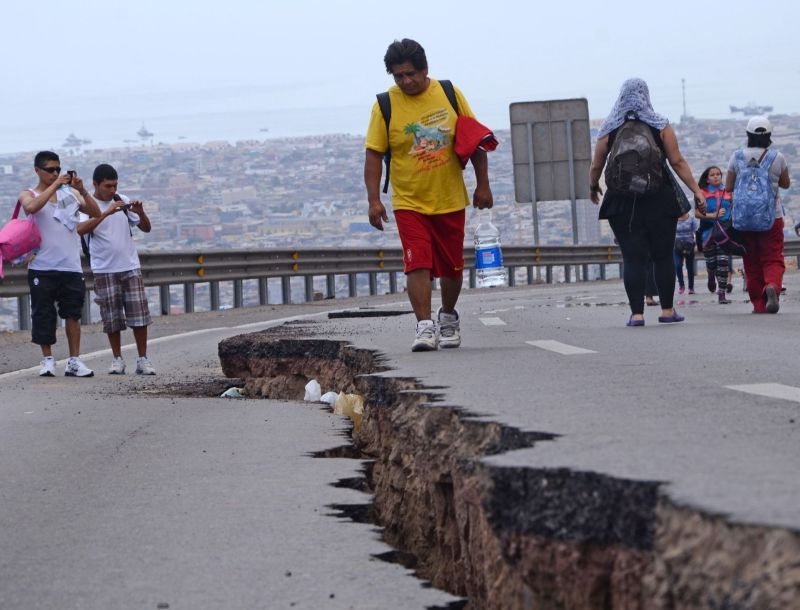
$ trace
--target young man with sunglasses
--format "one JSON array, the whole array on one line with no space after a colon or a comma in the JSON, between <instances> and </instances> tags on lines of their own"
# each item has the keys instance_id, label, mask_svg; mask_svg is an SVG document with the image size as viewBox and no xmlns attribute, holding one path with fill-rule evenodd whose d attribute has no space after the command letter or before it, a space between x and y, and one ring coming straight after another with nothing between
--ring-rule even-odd
<instances>
[{"instance_id":1,"label":"young man with sunglasses","mask_svg":"<svg viewBox=\"0 0 800 610\"><path fill-rule=\"evenodd\" d=\"M40 346L42 354L40 376L55 376L55 360L52 354L52 347L56 342L57 317L64 319L69 355L65 371L65 376L90 377L94 374L80 359L81 319L85 295L85 284L80 256L81 248L77 228L80 211L92 217L100 216L100 209L83 184L82 179L73 172L62 174L58 155L50 151L41 151L34 158L34 170L38 178L37 186L20 192L19 199L26 214L32 217L41 233L41 244L37 256L28 264L28 277L31 299L32 342Z\"/></svg>"}]
</instances>

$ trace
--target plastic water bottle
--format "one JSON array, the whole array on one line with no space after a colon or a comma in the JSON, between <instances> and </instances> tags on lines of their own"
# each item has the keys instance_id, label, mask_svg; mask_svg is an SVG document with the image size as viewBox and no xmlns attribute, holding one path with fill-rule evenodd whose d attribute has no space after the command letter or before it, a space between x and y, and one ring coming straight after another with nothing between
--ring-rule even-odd
<instances>
[{"instance_id":1,"label":"plastic water bottle","mask_svg":"<svg viewBox=\"0 0 800 610\"><path fill-rule=\"evenodd\" d=\"M491 210L482 210L479 214L477 226L474 233L474 238L476 261L476 287L490 287L506 285L507 278L503 260L500 242L500 233L498 229L491 221Z\"/></svg>"}]
</instances>

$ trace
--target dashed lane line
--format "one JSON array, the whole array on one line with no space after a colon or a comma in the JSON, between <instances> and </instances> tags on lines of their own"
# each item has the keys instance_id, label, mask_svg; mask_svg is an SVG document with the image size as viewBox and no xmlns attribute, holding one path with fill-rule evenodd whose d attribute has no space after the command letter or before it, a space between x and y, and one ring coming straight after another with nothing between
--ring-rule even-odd
<instances>
[{"instance_id":1,"label":"dashed lane line","mask_svg":"<svg viewBox=\"0 0 800 610\"><path fill-rule=\"evenodd\" d=\"M800 403L800 388L778 383L760 383L758 384L730 385L725 387L734 390L756 395L792 401Z\"/></svg>"},{"instance_id":2,"label":"dashed lane line","mask_svg":"<svg viewBox=\"0 0 800 610\"><path fill-rule=\"evenodd\" d=\"M526 341L527 344L546 350L555 352L564 355L574 355L596 353L596 351L574 346L553 340L539 340L537 341Z\"/></svg>"},{"instance_id":3,"label":"dashed lane line","mask_svg":"<svg viewBox=\"0 0 800 610\"><path fill-rule=\"evenodd\" d=\"M507 324L500 318L498 317L482 317L478 319L486 326L503 326Z\"/></svg>"}]
</instances>

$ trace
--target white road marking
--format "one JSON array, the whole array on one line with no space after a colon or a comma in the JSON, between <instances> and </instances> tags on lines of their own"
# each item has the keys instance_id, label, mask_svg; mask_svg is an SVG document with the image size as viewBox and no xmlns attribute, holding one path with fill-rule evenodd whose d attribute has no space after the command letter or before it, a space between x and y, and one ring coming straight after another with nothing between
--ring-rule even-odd
<instances>
[{"instance_id":1,"label":"white road marking","mask_svg":"<svg viewBox=\"0 0 800 610\"><path fill-rule=\"evenodd\" d=\"M495 317L483 317L478 319L486 326L501 326L506 324L501 318Z\"/></svg>"},{"instance_id":2,"label":"white road marking","mask_svg":"<svg viewBox=\"0 0 800 610\"><path fill-rule=\"evenodd\" d=\"M763 383L759 384L731 385L726 387L733 390L766 397L800 402L800 388L778 383Z\"/></svg>"},{"instance_id":3,"label":"white road marking","mask_svg":"<svg viewBox=\"0 0 800 610\"><path fill-rule=\"evenodd\" d=\"M351 311L352 307L342 309L333 309L263 321L230 326L222 326L183 332L151 339L148 340L148 346L161 343L179 340L195 335L242 330L265 329L288 322L299 321L327 315L332 312ZM40 366L35 366L0 374L0 382L6 380L28 375L39 370ZM102 349L92 352L81 354L81 359L85 361L92 360L97 357L111 355L111 349ZM135 348L135 343L127 343L121 347L125 353ZM66 366L67 358L56 361L56 367Z\"/></svg>"},{"instance_id":4,"label":"white road marking","mask_svg":"<svg viewBox=\"0 0 800 610\"><path fill-rule=\"evenodd\" d=\"M553 340L539 340L537 341L526 341L527 344L543 349L565 355L576 355L581 354L598 353L595 351L570 345Z\"/></svg>"}]
</instances>

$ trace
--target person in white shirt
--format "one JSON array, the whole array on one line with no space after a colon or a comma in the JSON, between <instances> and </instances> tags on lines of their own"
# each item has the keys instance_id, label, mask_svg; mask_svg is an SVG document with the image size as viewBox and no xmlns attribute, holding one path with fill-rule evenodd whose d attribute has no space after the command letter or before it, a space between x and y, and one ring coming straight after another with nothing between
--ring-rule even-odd
<instances>
[{"instance_id":1,"label":"person in white shirt","mask_svg":"<svg viewBox=\"0 0 800 610\"><path fill-rule=\"evenodd\" d=\"M771 144L772 125L766 116L753 116L746 125L747 145L740 150L741 165L736 150L730 157L724 189L732 194L733 225L738 229L742 245L747 249L742 258L747 287L754 314L767 313L774 314L779 312L779 297L782 288L785 265L783 252L784 244L784 220L779 188L788 189L791 184L787 162L783 154L770 148ZM762 161L769 166L768 173L771 190L772 225L766 230L742 230L737 225L737 199L740 195L737 189L737 176L749 162L759 167ZM740 202L738 210L745 210L750 208Z\"/></svg>"},{"instance_id":2,"label":"person in white shirt","mask_svg":"<svg viewBox=\"0 0 800 610\"><path fill-rule=\"evenodd\" d=\"M99 305L104 331L108 336L113 357L109 374L124 374L126 367L121 350L121 332L129 326L132 330L138 354L136 374L155 375L155 370L147 355L148 326L152 323L137 251L133 237L133 228L137 227L145 233L150 232L151 224L141 201L117 194L118 173L110 164L100 164L95 168L93 176L94 196L101 212L98 218L85 218L78 226L78 232L88 244L88 252L95 281L95 302Z\"/></svg>"},{"instance_id":3,"label":"person in white shirt","mask_svg":"<svg viewBox=\"0 0 800 610\"><path fill-rule=\"evenodd\" d=\"M55 359L52 353L52 345L56 343L57 317L63 318L69 353L64 375L75 377L90 377L94 374L80 359L81 320L86 290L80 255L80 244L76 229L80 211L89 217L100 216L100 211L96 203L84 187L82 180L73 170L63 174L58 155L51 151L40 151L34 158L34 169L38 179L37 186L20 192L19 201L26 214L32 217L41 234L41 244L38 252L28 266L28 281L30 290L32 342L40 346L42 354L40 376L51 377L55 375Z\"/></svg>"}]
</instances>

